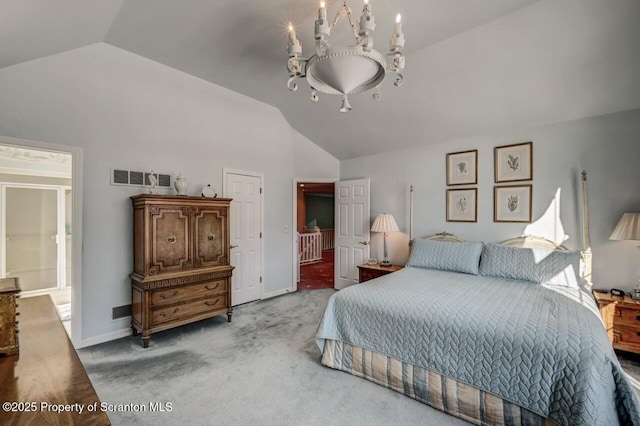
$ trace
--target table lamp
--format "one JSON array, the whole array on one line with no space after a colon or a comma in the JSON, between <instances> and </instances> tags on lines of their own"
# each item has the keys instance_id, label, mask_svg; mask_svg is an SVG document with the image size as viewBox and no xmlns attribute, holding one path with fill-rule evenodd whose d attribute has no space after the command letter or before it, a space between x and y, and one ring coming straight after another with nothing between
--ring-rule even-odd
<instances>
[{"instance_id":1,"label":"table lamp","mask_svg":"<svg viewBox=\"0 0 640 426\"><path fill-rule=\"evenodd\" d=\"M614 230L609 239L612 240L640 240L640 213L624 213ZM640 290L640 273L639 276L638 288ZM637 293L637 298L640 298L640 291Z\"/></svg>"},{"instance_id":2,"label":"table lamp","mask_svg":"<svg viewBox=\"0 0 640 426\"><path fill-rule=\"evenodd\" d=\"M383 259L380 263L381 266L390 266L391 264L388 259L387 252L387 248L386 237L388 232L398 232L399 230L398 226L395 220L391 214L384 213L378 215L375 219L371 228L371 232L383 232L383 239L384 255Z\"/></svg>"}]
</instances>

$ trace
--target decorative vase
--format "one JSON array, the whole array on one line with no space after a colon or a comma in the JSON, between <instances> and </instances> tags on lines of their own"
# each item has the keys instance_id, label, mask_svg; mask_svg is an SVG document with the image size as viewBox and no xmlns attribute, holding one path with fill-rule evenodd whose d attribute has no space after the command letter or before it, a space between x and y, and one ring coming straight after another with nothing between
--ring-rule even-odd
<instances>
[{"instance_id":1,"label":"decorative vase","mask_svg":"<svg viewBox=\"0 0 640 426\"><path fill-rule=\"evenodd\" d=\"M178 195L187 195L188 179L181 174L181 173L176 176L176 177L174 181L174 186L176 190Z\"/></svg>"}]
</instances>

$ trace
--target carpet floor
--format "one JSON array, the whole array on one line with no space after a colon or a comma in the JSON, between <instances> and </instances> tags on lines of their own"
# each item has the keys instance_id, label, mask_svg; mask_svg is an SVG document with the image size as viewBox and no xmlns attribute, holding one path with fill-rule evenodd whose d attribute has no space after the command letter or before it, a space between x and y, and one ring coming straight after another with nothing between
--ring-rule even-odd
<instances>
[{"instance_id":1,"label":"carpet floor","mask_svg":"<svg viewBox=\"0 0 640 426\"><path fill-rule=\"evenodd\" d=\"M383 387L348 374L321 366L319 350L315 344L314 336L323 311L334 290L300 291L268 300L249 303L234 308L233 322L227 324L225 315L152 335L149 348L143 349L139 337L129 337L79 350L79 355L102 402L115 406L107 414L114 425L194 424L199 425L399 425L419 424L444 426L468 424ZM618 351L620 361L636 389L640 389L640 356ZM151 411L154 403L164 406L165 411ZM136 408L140 411L118 411L114 409Z\"/></svg>"},{"instance_id":2,"label":"carpet floor","mask_svg":"<svg viewBox=\"0 0 640 426\"><path fill-rule=\"evenodd\" d=\"M466 423L383 387L345 373L320 366L320 350L315 346L314 336L324 308L334 290L297 291L298 292L263 301L254 302L234 308L233 322L227 324L224 316L214 318L152 335L149 348L142 348L139 337L128 337L77 351L102 403L147 410L134 412L111 411L107 413L114 425L194 424L199 425L397 425L414 424L461 425ZM171 404L171 411L149 411L152 403Z\"/></svg>"}]
</instances>

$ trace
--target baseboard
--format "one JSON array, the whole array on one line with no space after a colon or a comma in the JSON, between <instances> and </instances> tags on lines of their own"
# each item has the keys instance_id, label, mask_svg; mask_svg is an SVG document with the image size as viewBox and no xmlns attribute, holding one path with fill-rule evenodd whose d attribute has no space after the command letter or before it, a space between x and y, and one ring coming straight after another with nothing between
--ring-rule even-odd
<instances>
[{"instance_id":1,"label":"baseboard","mask_svg":"<svg viewBox=\"0 0 640 426\"><path fill-rule=\"evenodd\" d=\"M291 288L278 290L270 293L266 293L262 295L262 300L271 298L279 296L284 294L291 293L297 291L297 287L293 288Z\"/></svg>"},{"instance_id":2,"label":"baseboard","mask_svg":"<svg viewBox=\"0 0 640 426\"><path fill-rule=\"evenodd\" d=\"M84 348L102 343L103 343L121 338L130 336L132 332L131 328L129 327L122 329L85 339L82 339L80 346L75 348L77 349Z\"/></svg>"}]
</instances>

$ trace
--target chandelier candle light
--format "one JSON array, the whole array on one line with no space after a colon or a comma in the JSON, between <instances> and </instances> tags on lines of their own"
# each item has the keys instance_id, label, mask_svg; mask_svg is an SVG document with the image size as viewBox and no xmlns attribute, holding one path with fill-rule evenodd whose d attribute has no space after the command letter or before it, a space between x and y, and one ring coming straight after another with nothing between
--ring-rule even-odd
<instances>
[{"instance_id":1,"label":"chandelier candle light","mask_svg":"<svg viewBox=\"0 0 640 426\"><path fill-rule=\"evenodd\" d=\"M347 112L352 109L347 95L366 92L373 89L373 99L379 100L381 96L379 86L383 81L387 72L395 73L394 86L401 86L404 81L403 73L405 65L405 59L403 53L405 38L402 31L401 16L397 14L395 29L390 40L390 49L386 56L373 49L373 34L375 26L371 5L365 0L361 16L358 25L354 22L351 9L345 0L343 5L338 11L331 26L327 20L326 3L322 1L318 9L318 18L315 22L316 53L309 58L302 58L302 47L296 36L295 28L289 23L288 62L289 79L287 85L290 91L296 91L298 86L295 80L305 77L311 88L311 100L316 103L319 99L318 92L343 96L340 112ZM354 46L333 46L327 41L340 18L347 18L355 40Z\"/></svg>"}]
</instances>

